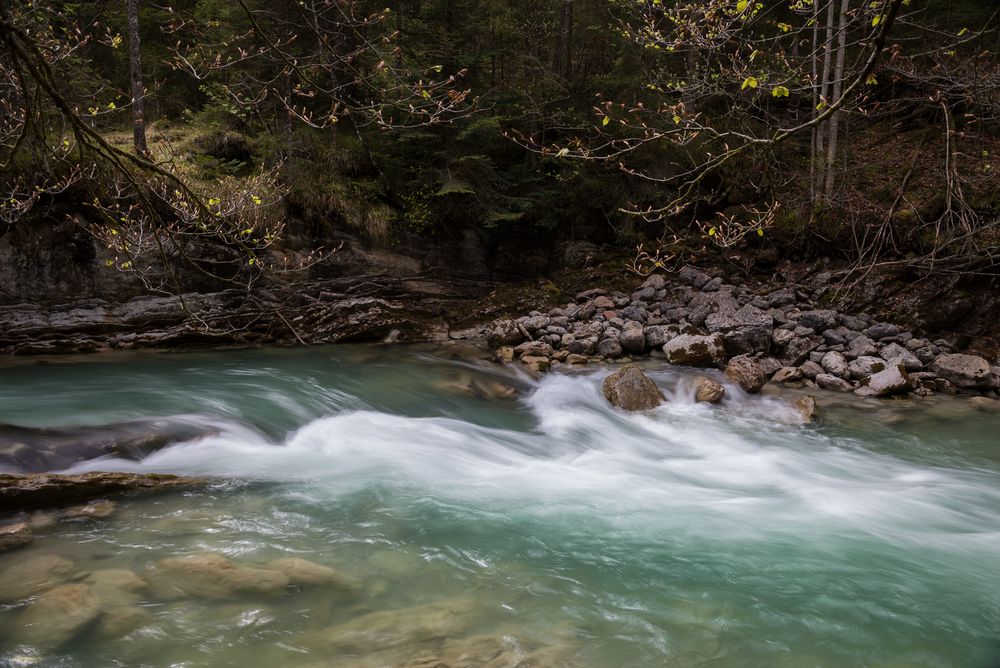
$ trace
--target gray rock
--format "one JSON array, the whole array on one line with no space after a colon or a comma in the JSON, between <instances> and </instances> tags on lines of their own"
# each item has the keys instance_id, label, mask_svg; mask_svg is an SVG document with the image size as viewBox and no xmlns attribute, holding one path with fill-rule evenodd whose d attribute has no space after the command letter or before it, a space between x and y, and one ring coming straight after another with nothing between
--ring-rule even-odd
<instances>
[{"instance_id":1,"label":"gray rock","mask_svg":"<svg viewBox=\"0 0 1000 668\"><path fill-rule=\"evenodd\" d=\"M646 342L644 329L640 323L633 322L626 323L621 335L620 340L621 347L624 352L631 354L642 354L645 350Z\"/></svg>"},{"instance_id":2,"label":"gray rock","mask_svg":"<svg viewBox=\"0 0 1000 668\"><path fill-rule=\"evenodd\" d=\"M550 320L548 316L540 315L533 316L526 319L522 322L523 326L531 333L534 333L540 330L544 330L550 323Z\"/></svg>"},{"instance_id":3,"label":"gray rock","mask_svg":"<svg viewBox=\"0 0 1000 668\"><path fill-rule=\"evenodd\" d=\"M706 318L705 325L710 332L721 334L728 354L734 356L743 354L768 351L772 334L773 320L767 313L751 305L747 305L730 314L722 313L715 313Z\"/></svg>"},{"instance_id":4,"label":"gray rock","mask_svg":"<svg viewBox=\"0 0 1000 668\"><path fill-rule=\"evenodd\" d=\"M502 319L493 323L487 332L487 341L491 347L498 347L508 345L515 345L523 341L524 337L521 330L516 322L510 319Z\"/></svg>"},{"instance_id":5,"label":"gray rock","mask_svg":"<svg viewBox=\"0 0 1000 668\"><path fill-rule=\"evenodd\" d=\"M940 350L933 346L924 346L914 351L915 356L925 365L929 364L940 354Z\"/></svg>"},{"instance_id":6,"label":"gray rock","mask_svg":"<svg viewBox=\"0 0 1000 668\"><path fill-rule=\"evenodd\" d=\"M765 374L769 377L773 376L776 372L782 368L782 365L780 361L773 357L761 357L758 361Z\"/></svg>"},{"instance_id":7,"label":"gray rock","mask_svg":"<svg viewBox=\"0 0 1000 668\"><path fill-rule=\"evenodd\" d=\"M896 336L899 332L899 328L895 325L890 323L876 323L865 330L865 334L872 339L877 340L888 337Z\"/></svg>"},{"instance_id":8,"label":"gray rock","mask_svg":"<svg viewBox=\"0 0 1000 668\"><path fill-rule=\"evenodd\" d=\"M605 338L598 345L597 351L600 356L610 359L619 358L622 354L622 347L620 341L615 338Z\"/></svg>"},{"instance_id":9,"label":"gray rock","mask_svg":"<svg viewBox=\"0 0 1000 668\"><path fill-rule=\"evenodd\" d=\"M691 285L697 289L700 289L711 280L711 277L697 269L686 264L678 273L678 280L688 285Z\"/></svg>"},{"instance_id":10,"label":"gray rock","mask_svg":"<svg viewBox=\"0 0 1000 668\"><path fill-rule=\"evenodd\" d=\"M725 389L723 385L705 377L699 377L695 379L695 402L716 404L720 403L725 395Z\"/></svg>"},{"instance_id":11,"label":"gray rock","mask_svg":"<svg viewBox=\"0 0 1000 668\"><path fill-rule=\"evenodd\" d=\"M641 288L652 288L655 290L662 290L666 285L666 280L664 276L660 274L651 275L642 283Z\"/></svg>"},{"instance_id":12,"label":"gray rock","mask_svg":"<svg viewBox=\"0 0 1000 668\"><path fill-rule=\"evenodd\" d=\"M753 359L745 355L741 355L730 359L725 369L725 375L734 381L745 391L752 394L760 392L767 381L767 377L760 365Z\"/></svg>"},{"instance_id":13,"label":"gray rock","mask_svg":"<svg viewBox=\"0 0 1000 668\"><path fill-rule=\"evenodd\" d=\"M868 325L867 321L859 317L843 314L838 314L838 322L843 326L850 330L857 331L859 332L865 329Z\"/></svg>"},{"instance_id":14,"label":"gray rock","mask_svg":"<svg viewBox=\"0 0 1000 668\"><path fill-rule=\"evenodd\" d=\"M827 329L822 332L822 335L826 343L830 345L844 345L848 340L844 332L839 331L836 329Z\"/></svg>"},{"instance_id":15,"label":"gray rock","mask_svg":"<svg viewBox=\"0 0 1000 668\"><path fill-rule=\"evenodd\" d=\"M881 397L899 394L905 394L914 388L914 383L902 364L891 365L884 370L871 375L864 384L873 392L873 396Z\"/></svg>"},{"instance_id":16,"label":"gray rock","mask_svg":"<svg viewBox=\"0 0 1000 668\"><path fill-rule=\"evenodd\" d=\"M639 289L632 293L632 300L649 301L655 298L656 294L656 289L652 287L645 287Z\"/></svg>"},{"instance_id":17,"label":"gray rock","mask_svg":"<svg viewBox=\"0 0 1000 668\"><path fill-rule=\"evenodd\" d=\"M804 377L801 369L797 367L782 367L771 377L771 381L777 383L785 383L801 381Z\"/></svg>"},{"instance_id":18,"label":"gray rock","mask_svg":"<svg viewBox=\"0 0 1000 668\"><path fill-rule=\"evenodd\" d=\"M776 345L780 347L785 345L796 337L793 331L782 328L776 328L772 333L772 342Z\"/></svg>"},{"instance_id":19,"label":"gray rock","mask_svg":"<svg viewBox=\"0 0 1000 668\"><path fill-rule=\"evenodd\" d=\"M663 347L663 351L670 364L699 367L709 367L720 366L726 361L726 353L723 339L718 335L698 335L682 334L668 341Z\"/></svg>"},{"instance_id":20,"label":"gray rock","mask_svg":"<svg viewBox=\"0 0 1000 668\"><path fill-rule=\"evenodd\" d=\"M866 336L860 336L851 341L848 345L846 352L847 357L851 358L855 358L863 356L877 356L879 351L874 341Z\"/></svg>"},{"instance_id":21,"label":"gray rock","mask_svg":"<svg viewBox=\"0 0 1000 668\"><path fill-rule=\"evenodd\" d=\"M936 358L930 365L930 370L959 388L988 388L993 386L992 372L988 361L978 356L962 354L943 354Z\"/></svg>"},{"instance_id":22,"label":"gray rock","mask_svg":"<svg viewBox=\"0 0 1000 668\"><path fill-rule=\"evenodd\" d=\"M917 371L923 368L923 364L920 360L914 353L897 343L890 343L884 347L880 353L880 357L888 362L890 366L901 364L905 367L907 371Z\"/></svg>"},{"instance_id":23,"label":"gray rock","mask_svg":"<svg viewBox=\"0 0 1000 668\"><path fill-rule=\"evenodd\" d=\"M0 526L0 552L31 543L33 540L33 535L30 528L26 522L18 522L16 523L11 523Z\"/></svg>"},{"instance_id":24,"label":"gray rock","mask_svg":"<svg viewBox=\"0 0 1000 668\"><path fill-rule=\"evenodd\" d=\"M850 373L848 363L844 356L840 353L831 351L826 353L821 360L820 364L824 370L831 374L843 379L849 379Z\"/></svg>"},{"instance_id":25,"label":"gray rock","mask_svg":"<svg viewBox=\"0 0 1000 668\"><path fill-rule=\"evenodd\" d=\"M837 316L837 312L832 310L814 310L800 313L796 318L796 322L801 326L808 327L818 332L834 328L838 323Z\"/></svg>"},{"instance_id":26,"label":"gray rock","mask_svg":"<svg viewBox=\"0 0 1000 668\"><path fill-rule=\"evenodd\" d=\"M850 377L858 380L862 380L887 368L886 361L880 358L869 356L862 356L852 360L849 364L849 369Z\"/></svg>"},{"instance_id":27,"label":"gray rock","mask_svg":"<svg viewBox=\"0 0 1000 668\"><path fill-rule=\"evenodd\" d=\"M648 318L648 311L644 308L639 306L631 305L624 308L619 311L619 317L625 321L634 321L640 323L645 323Z\"/></svg>"},{"instance_id":28,"label":"gray rock","mask_svg":"<svg viewBox=\"0 0 1000 668\"><path fill-rule=\"evenodd\" d=\"M598 340L596 337L590 336L582 338L574 338L567 342L566 340L570 335L564 336L563 344L570 353L580 355L591 355L596 351Z\"/></svg>"},{"instance_id":29,"label":"gray rock","mask_svg":"<svg viewBox=\"0 0 1000 668\"><path fill-rule=\"evenodd\" d=\"M644 330L645 342L645 346L650 349L660 348L670 340L681 333L679 328L675 326L661 325L646 326Z\"/></svg>"},{"instance_id":30,"label":"gray rock","mask_svg":"<svg viewBox=\"0 0 1000 668\"><path fill-rule=\"evenodd\" d=\"M768 304L772 307L776 307L794 304L796 300L796 296L793 290L787 288L783 288L772 292L767 295Z\"/></svg>"},{"instance_id":31,"label":"gray rock","mask_svg":"<svg viewBox=\"0 0 1000 668\"><path fill-rule=\"evenodd\" d=\"M708 282L701 288L703 292L713 292L717 291L722 287L723 283L723 278L717 277L712 279Z\"/></svg>"},{"instance_id":32,"label":"gray rock","mask_svg":"<svg viewBox=\"0 0 1000 668\"><path fill-rule=\"evenodd\" d=\"M647 410L657 407L666 400L656 384L638 367L633 365L627 365L616 371L605 379L603 385L603 392L608 401L613 405L624 410L632 411Z\"/></svg>"},{"instance_id":33,"label":"gray rock","mask_svg":"<svg viewBox=\"0 0 1000 668\"><path fill-rule=\"evenodd\" d=\"M515 347L514 350L518 357L535 356L535 357L544 356L552 356L553 350L551 345L542 341L527 341Z\"/></svg>"},{"instance_id":34,"label":"gray rock","mask_svg":"<svg viewBox=\"0 0 1000 668\"><path fill-rule=\"evenodd\" d=\"M822 373L815 376L815 383L821 388L827 390L843 392L848 392L853 389L852 385L845 380L831 374Z\"/></svg>"},{"instance_id":35,"label":"gray rock","mask_svg":"<svg viewBox=\"0 0 1000 668\"><path fill-rule=\"evenodd\" d=\"M919 338L912 338L905 342L905 347L911 351L915 351L928 345L928 343L925 339Z\"/></svg>"},{"instance_id":36,"label":"gray rock","mask_svg":"<svg viewBox=\"0 0 1000 668\"><path fill-rule=\"evenodd\" d=\"M810 353L816 349L821 343L822 339L815 337L796 337L786 343L783 352L779 357L784 366L796 366L800 365L809 358Z\"/></svg>"}]
</instances>

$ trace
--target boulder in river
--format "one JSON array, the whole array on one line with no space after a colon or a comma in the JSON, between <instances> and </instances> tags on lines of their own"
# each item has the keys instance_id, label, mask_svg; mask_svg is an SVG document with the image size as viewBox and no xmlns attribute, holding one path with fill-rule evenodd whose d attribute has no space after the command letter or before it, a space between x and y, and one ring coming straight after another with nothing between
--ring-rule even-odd
<instances>
[{"instance_id":1,"label":"boulder in river","mask_svg":"<svg viewBox=\"0 0 1000 668\"><path fill-rule=\"evenodd\" d=\"M33 535L30 528L26 522L17 522L0 526L0 552L31 543L33 539Z\"/></svg>"},{"instance_id":2,"label":"boulder in river","mask_svg":"<svg viewBox=\"0 0 1000 668\"><path fill-rule=\"evenodd\" d=\"M802 418L802 421L807 423L812 421L815 415L817 406L815 398L807 395L793 402L793 406Z\"/></svg>"},{"instance_id":3,"label":"boulder in river","mask_svg":"<svg viewBox=\"0 0 1000 668\"><path fill-rule=\"evenodd\" d=\"M679 365L705 368L722 366L726 359L726 351L722 338L717 335L704 335L682 334L673 338L662 347L669 363Z\"/></svg>"},{"instance_id":4,"label":"boulder in river","mask_svg":"<svg viewBox=\"0 0 1000 668\"><path fill-rule=\"evenodd\" d=\"M870 391L869 396L884 397L908 392L914 388L914 383L903 364L891 365L884 370L874 374L864 381L866 386Z\"/></svg>"},{"instance_id":5,"label":"boulder in river","mask_svg":"<svg viewBox=\"0 0 1000 668\"><path fill-rule=\"evenodd\" d=\"M828 373L824 373L816 375L815 382L820 388L833 391L848 392L852 390L852 384L843 379Z\"/></svg>"},{"instance_id":6,"label":"boulder in river","mask_svg":"<svg viewBox=\"0 0 1000 668\"><path fill-rule=\"evenodd\" d=\"M755 360L745 355L741 355L730 359L725 370L725 375L734 381L745 391L752 394L757 393L763 388L767 381L767 377L762 368Z\"/></svg>"},{"instance_id":7,"label":"boulder in river","mask_svg":"<svg viewBox=\"0 0 1000 668\"><path fill-rule=\"evenodd\" d=\"M619 408L630 411L648 410L657 407L665 401L663 394L652 380L638 367L634 365L627 365L608 376L603 382L603 393L610 403Z\"/></svg>"},{"instance_id":8,"label":"boulder in river","mask_svg":"<svg viewBox=\"0 0 1000 668\"><path fill-rule=\"evenodd\" d=\"M695 401L701 403L719 404L725 396L725 388L723 385L705 377L699 377L695 379Z\"/></svg>"},{"instance_id":9,"label":"boulder in river","mask_svg":"<svg viewBox=\"0 0 1000 668\"><path fill-rule=\"evenodd\" d=\"M930 369L940 377L950 382L956 387L965 388L990 387L992 383L992 374L989 363L983 358L972 355L948 353L938 356L930 365Z\"/></svg>"}]
</instances>

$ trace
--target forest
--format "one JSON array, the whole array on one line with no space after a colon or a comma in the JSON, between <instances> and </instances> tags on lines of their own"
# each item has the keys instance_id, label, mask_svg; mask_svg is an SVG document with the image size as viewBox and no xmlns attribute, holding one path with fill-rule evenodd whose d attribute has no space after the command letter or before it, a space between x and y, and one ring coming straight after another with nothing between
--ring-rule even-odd
<instances>
[{"instance_id":1,"label":"forest","mask_svg":"<svg viewBox=\"0 0 1000 668\"><path fill-rule=\"evenodd\" d=\"M583 239L643 250L633 263L646 273L659 261L684 261L695 248L714 256L829 256L862 269L887 264L920 271L992 273L998 238L995 160L999 38L996 5L988 0L856 2L679 2L608 0L533 2L399 1L389 6L364 2L227 2L207 0L166 5L140 2L3 3L2 224L9 230L73 215L109 250L101 256L110 269L139 274L147 285L177 291L170 267L182 265L214 279L248 284L264 274L310 267L336 248L339 227L387 248L412 235L449 244L471 228L493 243L507 237Z\"/></svg>"}]
</instances>

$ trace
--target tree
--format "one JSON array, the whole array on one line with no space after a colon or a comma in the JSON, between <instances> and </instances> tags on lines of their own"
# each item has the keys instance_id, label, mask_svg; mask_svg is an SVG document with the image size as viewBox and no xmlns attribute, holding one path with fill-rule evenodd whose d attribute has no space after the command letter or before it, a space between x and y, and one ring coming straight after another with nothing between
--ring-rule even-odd
<instances>
[{"instance_id":1,"label":"tree","mask_svg":"<svg viewBox=\"0 0 1000 668\"><path fill-rule=\"evenodd\" d=\"M134 147L137 153L144 155L148 153L146 136L145 101L145 92L142 80L141 55L139 27L139 0L126 0L127 25L128 29L131 96L131 102L133 122Z\"/></svg>"}]
</instances>

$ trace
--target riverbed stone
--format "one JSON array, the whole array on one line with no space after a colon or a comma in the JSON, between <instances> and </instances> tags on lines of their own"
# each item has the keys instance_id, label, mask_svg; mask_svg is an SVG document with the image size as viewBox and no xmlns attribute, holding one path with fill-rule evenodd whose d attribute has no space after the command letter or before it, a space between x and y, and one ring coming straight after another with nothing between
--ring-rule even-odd
<instances>
[{"instance_id":1,"label":"riverbed stone","mask_svg":"<svg viewBox=\"0 0 1000 668\"><path fill-rule=\"evenodd\" d=\"M970 406L978 410L986 412L996 413L1000 412L1000 400L981 396L976 397L971 397L968 401Z\"/></svg>"},{"instance_id":2,"label":"riverbed stone","mask_svg":"<svg viewBox=\"0 0 1000 668\"><path fill-rule=\"evenodd\" d=\"M619 338L604 338L598 345L597 351L599 355L607 359L612 359L621 357L623 351Z\"/></svg>"},{"instance_id":3,"label":"riverbed stone","mask_svg":"<svg viewBox=\"0 0 1000 668\"><path fill-rule=\"evenodd\" d=\"M850 362L848 366L851 378L858 380L864 379L887 368L887 362L879 357L867 356L860 356Z\"/></svg>"},{"instance_id":4,"label":"riverbed stone","mask_svg":"<svg viewBox=\"0 0 1000 668\"><path fill-rule=\"evenodd\" d=\"M808 379L815 379L817 375L825 373L825 371L819 363L810 360L803 363L799 368L801 371L803 376Z\"/></svg>"},{"instance_id":5,"label":"riverbed stone","mask_svg":"<svg viewBox=\"0 0 1000 668\"><path fill-rule=\"evenodd\" d=\"M128 606L137 604L141 599L141 592L147 588L147 582L134 572L127 569L101 569L90 572L82 581L97 595L103 608L115 606Z\"/></svg>"},{"instance_id":6,"label":"riverbed stone","mask_svg":"<svg viewBox=\"0 0 1000 668\"><path fill-rule=\"evenodd\" d=\"M697 377L695 380L695 401L701 403L719 404L725 396L725 387L721 384L705 377Z\"/></svg>"},{"instance_id":7,"label":"riverbed stone","mask_svg":"<svg viewBox=\"0 0 1000 668\"><path fill-rule=\"evenodd\" d=\"M783 353L779 357L780 361L786 366L797 366L802 364L818 346L822 344L822 339L814 336L795 336L785 344Z\"/></svg>"},{"instance_id":8,"label":"riverbed stone","mask_svg":"<svg viewBox=\"0 0 1000 668\"><path fill-rule=\"evenodd\" d=\"M646 342L644 328L639 322L626 322L620 338L620 344L623 351L629 354L642 354L645 350Z\"/></svg>"},{"instance_id":9,"label":"riverbed stone","mask_svg":"<svg viewBox=\"0 0 1000 668\"><path fill-rule=\"evenodd\" d=\"M725 375L734 381L745 391L752 394L759 393L767 381L767 377L760 365L753 359L745 355L730 358L725 369Z\"/></svg>"},{"instance_id":10,"label":"riverbed stone","mask_svg":"<svg viewBox=\"0 0 1000 668\"><path fill-rule=\"evenodd\" d=\"M496 347L519 344L525 339L521 329L514 320L505 318L494 322L487 332L487 341L491 347Z\"/></svg>"},{"instance_id":11,"label":"riverbed stone","mask_svg":"<svg viewBox=\"0 0 1000 668\"><path fill-rule=\"evenodd\" d=\"M803 422L811 422L814 418L816 412L817 404L815 398L809 395L808 395L795 400L792 405L799 414Z\"/></svg>"},{"instance_id":12,"label":"riverbed stone","mask_svg":"<svg viewBox=\"0 0 1000 668\"><path fill-rule=\"evenodd\" d=\"M293 586L329 587L350 591L358 589L360 584L352 578L330 567L301 558L293 557L286 557L273 560L267 564L267 568L278 571L284 574Z\"/></svg>"},{"instance_id":13,"label":"riverbed stone","mask_svg":"<svg viewBox=\"0 0 1000 668\"><path fill-rule=\"evenodd\" d=\"M801 369L797 367L783 367L776 372L771 378L771 381L779 384L802 381L803 377L803 373Z\"/></svg>"},{"instance_id":14,"label":"riverbed stone","mask_svg":"<svg viewBox=\"0 0 1000 668\"><path fill-rule=\"evenodd\" d=\"M873 340L866 336L860 336L850 341L847 347L846 356L851 359L863 356L877 356L879 351L878 347Z\"/></svg>"},{"instance_id":15,"label":"riverbed stone","mask_svg":"<svg viewBox=\"0 0 1000 668\"><path fill-rule=\"evenodd\" d=\"M877 372L862 382L873 392L873 396L882 397L906 393L914 388L914 383L903 364L889 365L885 370Z\"/></svg>"},{"instance_id":16,"label":"riverbed stone","mask_svg":"<svg viewBox=\"0 0 1000 668\"><path fill-rule=\"evenodd\" d=\"M534 373L543 373L549 371L551 367L551 362L550 358L542 356L525 356L520 359L521 364Z\"/></svg>"},{"instance_id":17,"label":"riverbed stone","mask_svg":"<svg viewBox=\"0 0 1000 668\"><path fill-rule=\"evenodd\" d=\"M8 554L0 565L0 603L10 603L22 600L42 590L64 581L72 571L74 566L73 562L51 554L33 554L28 558L20 558L21 551Z\"/></svg>"},{"instance_id":18,"label":"riverbed stone","mask_svg":"<svg viewBox=\"0 0 1000 668\"><path fill-rule=\"evenodd\" d=\"M938 356L930 365L930 370L959 388L992 387L992 374L989 363L981 357L972 355L951 353Z\"/></svg>"},{"instance_id":19,"label":"riverbed stone","mask_svg":"<svg viewBox=\"0 0 1000 668\"><path fill-rule=\"evenodd\" d=\"M33 540L33 534L27 522L17 522L15 523L10 523L0 526L0 552L2 552L31 543Z\"/></svg>"},{"instance_id":20,"label":"riverbed stone","mask_svg":"<svg viewBox=\"0 0 1000 668\"><path fill-rule=\"evenodd\" d=\"M211 552L186 556L161 559L146 575L153 597L159 600L171 600L187 597L210 599L227 598L242 594L274 595L283 592L289 584L289 578L283 573L275 570L252 568L239 565L220 555Z\"/></svg>"},{"instance_id":21,"label":"riverbed stone","mask_svg":"<svg viewBox=\"0 0 1000 668\"><path fill-rule=\"evenodd\" d=\"M634 365L627 365L608 376L603 382L603 393L607 400L614 406L627 411L634 411L649 410L662 404L666 399L653 380L648 377L640 368Z\"/></svg>"},{"instance_id":22,"label":"riverbed stone","mask_svg":"<svg viewBox=\"0 0 1000 668\"><path fill-rule=\"evenodd\" d=\"M841 392L848 392L853 389L852 385L847 381L834 375L826 373L816 375L815 380L816 384L822 389Z\"/></svg>"},{"instance_id":23,"label":"riverbed stone","mask_svg":"<svg viewBox=\"0 0 1000 668\"><path fill-rule=\"evenodd\" d=\"M726 351L724 343L719 335L700 335L682 334L668 341L663 347L663 351L670 364L705 368L720 366L726 361Z\"/></svg>"},{"instance_id":24,"label":"riverbed stone","mask_svg":"<svg viewBox=\"0 0 1000 668\"><path fill-rule=\"evenodd\" d=\"M913 352L897 343L889 343L880 351L880 357L888 362L889 366L902 364L907 371L918 371L923 368L923 364L917 356Z\"/></svg>"},{"instance_id":25,"label":"riverbed stone","mask_svg":"<svg viewBox=\"0 0 1000 668\"><path fill-rule=\"evenodd\" d=\"M837 325L837 312L832 310L812 310L810 311L805 311L795 316L795 320L800 326L807 327L816 332L821 332L825 330L831 329Z\"/></svg>"},{"instance_id":26,"label":"riverbed stone","mask_svg":"<svg viewBox=\"0 0 1000 668\"><path fill-rule=\"evenodd\" d=\"M877 323L872 325L865 330L865 335L872 339L877 340L889 337L896 336L899 332L898 326L890 323L886 323Z\"/></svg>"},{"instance_id":27,"label":"riverbed stone","mask_svg":"<svg viewBox=\"0 0 1000 668\"><path fill-rule=\"evenodd\" d=\"M81 584L65 584L44 592L21 613L19 621L25 636L31 643L42 647L53 648L63 644L75 636L98 617L101 612L100 600L88 585Z\"/></svg>"},{"instance_id":28,"label":"riverbed stone","mask_svg":"<svg viewBox=\"0 0 1000 668\"><path fill-rule=\"evenodd\" d=\"M820 362L820 364L827 373L831 374L843 379L848 379L850 376L849 366L847 360L840 352L831 351L825 353Z\"/></svg>"},{"instance_id":29,"label":"riverbed stone","mask_svg":"<svg viewBox=\"0 0 1000 668\"><path fill-rule=\"evenodd\" d=\"M710 333L717 333L721 335L728 355L733 356L750 353L765 352L769 350L773 327L773 319L769 314L752 305L746 305L731 313L716 313L706 317L705 324Z\"/></svg>"}]
</instances>

